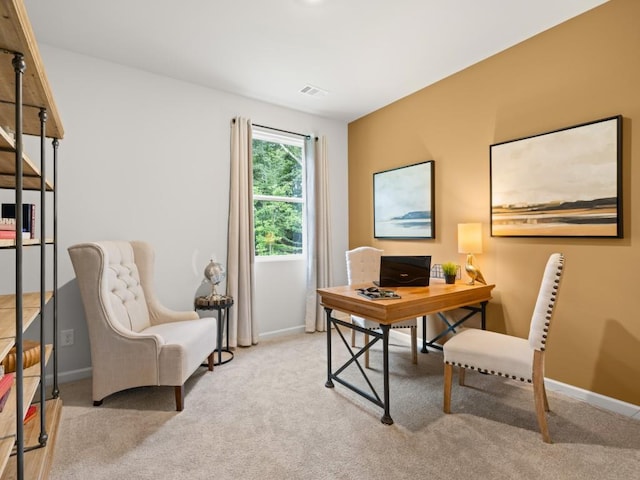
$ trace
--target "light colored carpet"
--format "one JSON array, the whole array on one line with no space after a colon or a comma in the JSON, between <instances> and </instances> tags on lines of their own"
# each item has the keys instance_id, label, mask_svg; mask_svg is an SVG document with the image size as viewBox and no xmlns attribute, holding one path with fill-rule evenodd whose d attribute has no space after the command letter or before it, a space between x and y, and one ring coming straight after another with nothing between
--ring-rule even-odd
<instances>
[{"instance_id":1,"label":"light colored carpet","mask_svg":"<svg viewBox=\"0 0 640 480\"><path fill-rule=\"evenodd\" d=\"M395 422L391 427L379 422L383 411L337 383L334 389L326 389L326 338L324 334L302 334L262 342L256 347L237 350L233 362L215 367L213 374L201 369L188 381L184 412L176 413L172 387L145 387L118 393L106 398L102 407L92 407L89 380L60 385L64 406L51 475L52 479L407 479L635 479L640 471L640 422L549 392L550 407L549 426L554 445L543 444L536 422L531 389L513 381L468 371L467 382L472 387L459 387L455 379L451 415L442 413L442 357L441 353L419 354L418 366L410 364L410 350L407 346L393 345L391 356L391 414ZM381 396L380 351L371 353L372 376ZM334 339L334 355L345 358L340 340Z\"/></svg>"}]
</instances>

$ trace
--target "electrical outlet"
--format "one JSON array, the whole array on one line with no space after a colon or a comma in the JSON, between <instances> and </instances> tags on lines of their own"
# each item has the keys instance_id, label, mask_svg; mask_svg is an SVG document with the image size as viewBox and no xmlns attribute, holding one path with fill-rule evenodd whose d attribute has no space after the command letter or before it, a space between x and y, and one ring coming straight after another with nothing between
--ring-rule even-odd
<instances>
[{"instance_id":1,"label":"electrical outlet","mask_svg":"<svg viewBox=\"0 0 640 480\"><path fill-rule=\"evenodd\" d=\"M73 329L70 329L66 330L62 330L60 331L59 342L61 347L68 346L70 346L74 344L74 331Z\"/></svg>"}]
</instances>

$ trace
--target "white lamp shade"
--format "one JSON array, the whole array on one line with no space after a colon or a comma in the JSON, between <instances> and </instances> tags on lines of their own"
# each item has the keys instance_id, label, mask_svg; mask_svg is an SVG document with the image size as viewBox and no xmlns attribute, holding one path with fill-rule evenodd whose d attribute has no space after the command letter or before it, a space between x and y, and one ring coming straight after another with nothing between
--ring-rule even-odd
<instances>
[{"instance_id":1,"label":"white lamp shade","mask_svg":"<svg viewBox=\"0 0 640 480\"><path fill-rule=\"evenodd\" d=\"M481 223L466 223L464 224L458 224L458 249L459 253L470 254L475 254L482 253L482 227Z\"/></svg>"}]
</instances>

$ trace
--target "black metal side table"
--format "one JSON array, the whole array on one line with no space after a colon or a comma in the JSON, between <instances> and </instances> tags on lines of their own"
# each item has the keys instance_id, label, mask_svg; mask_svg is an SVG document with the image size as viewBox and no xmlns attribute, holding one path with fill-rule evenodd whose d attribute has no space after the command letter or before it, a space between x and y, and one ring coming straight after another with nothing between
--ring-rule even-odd
<instances>
[{"instance_id":1,"label":"black metal side table","mask_svg":"<svg viewBox=\"0 0 640 480\"><path fill-rule=\"evenodd\" d=\"M217 364L214 359L214 365L221 365L229 362L234 358L234 354L229 348L229 311L234 302L233 297L229 296L219 295L209 299L203 296L196 297L194 304L196 310L215 310L217 313L217 346L213 353L217 353ZM225 328L226 323L226 344L223 349L222 342L223 332ZM222 360L222 352L229 354L229 358Z\"/></svg>"}]
</instances>

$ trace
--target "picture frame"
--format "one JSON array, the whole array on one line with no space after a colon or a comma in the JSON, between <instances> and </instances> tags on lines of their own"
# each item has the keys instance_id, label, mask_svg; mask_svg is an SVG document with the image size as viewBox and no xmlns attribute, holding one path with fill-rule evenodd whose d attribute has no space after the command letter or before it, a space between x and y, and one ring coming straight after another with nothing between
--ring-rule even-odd
<instances>
[{"instance_id":1,"label":"picture frame","mask_svg":"<svg viewBox=\"0 0 640 480\"><path fill-rule=\"evenodd\" d=\"M490 145L490 167L491 237L604 237L623 238L622 208L622 116L618 115L536 135Z\"/></svg>"},{"instance_id":2,"label":"picture frame","mask_svg":"<svg viewBox=\"0 0 640 480\"><path fill-rule=\"evenodd\" d=\"M435 239L434 179L435 169L433 160L373 173L374 238L387 239Z\"/></svg>"}]
</instances>

